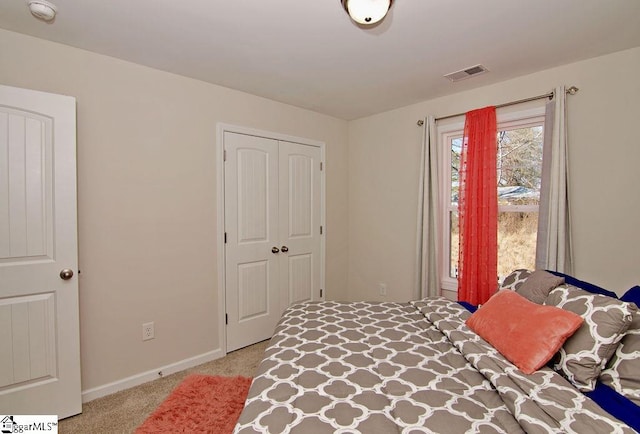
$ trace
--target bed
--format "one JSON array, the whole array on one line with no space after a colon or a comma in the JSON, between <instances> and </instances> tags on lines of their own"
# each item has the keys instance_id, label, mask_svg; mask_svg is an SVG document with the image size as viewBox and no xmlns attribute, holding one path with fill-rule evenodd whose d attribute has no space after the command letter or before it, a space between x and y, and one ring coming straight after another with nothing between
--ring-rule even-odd
<instances>
[{"instance_id":1,"label":"bed","mask_svg":"<svg viewBox=\"0 0 640 434\"><path fill-rule=\"evenodd\" d=\"M639 429L640 397L633 382L640 373L627 357L629 352L637 359L636 338L640 339L640 319L633 303L619 300L605 291L594 295L594 287L556 272L563 283L550 288L544 301L566 310L575 309L565 295L575 289L620 305L626 326L618 327L616 337L606 336L607 360L595 360L587 370L598 377L592 387L562 370L573 363L571 342L579 332L567 338L561 348L545 366L527 375L468 325L474 307L437 297L404 303L386 302L310 302L290 306L282 317L260 364L234 432L239 434L254 433L469 433L573 432L580 433L632 433ZM515 292L534 274L517 269L505 282L502 292ZM490 301L477 312L489 312ZM610 312L608 304L602 311Z\"/></svg>"}]
</instances>

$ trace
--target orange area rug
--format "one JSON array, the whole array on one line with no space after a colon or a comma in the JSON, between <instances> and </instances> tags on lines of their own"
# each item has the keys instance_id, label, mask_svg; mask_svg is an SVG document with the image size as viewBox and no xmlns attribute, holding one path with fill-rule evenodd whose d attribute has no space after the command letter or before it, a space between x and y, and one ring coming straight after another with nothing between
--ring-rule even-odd
<instances>
[{"instance_id":1,"label":"orange area rug","mask_svg":"<svg viewBox=\"0 0 640 434\"><path fill-rule=\"evenodd\" d=\"M209 433L224 434L232 432L242 410L252 379L244 377L230 377L199 375L191 375L183 380L135 432L137 434L180 433Z\"/></svg>"}]
</instances>

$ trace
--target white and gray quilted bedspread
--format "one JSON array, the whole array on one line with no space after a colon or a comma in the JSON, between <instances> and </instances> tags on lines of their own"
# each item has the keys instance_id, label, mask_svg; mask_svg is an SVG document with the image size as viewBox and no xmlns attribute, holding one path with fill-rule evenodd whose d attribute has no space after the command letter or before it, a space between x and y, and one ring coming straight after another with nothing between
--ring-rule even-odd
<instances>
[{"instance_id":1,"label":"white and gray quilted bedspread","mask_svg":"<svg viewBox=\"0 0 640 434\"><path fill-rule=\"evenodd\" d=\"M299 304L289 308L278 325L252 384L244 409L235 428L235 433L385 433L566 433L631 433L635 432L611 416L550 369L545 368L531 375L523 374L492 347L467 328L464 322L470 314L463 307L442 297L437 297L409 303L319 302Z\"/></svg>"}]
</instances>

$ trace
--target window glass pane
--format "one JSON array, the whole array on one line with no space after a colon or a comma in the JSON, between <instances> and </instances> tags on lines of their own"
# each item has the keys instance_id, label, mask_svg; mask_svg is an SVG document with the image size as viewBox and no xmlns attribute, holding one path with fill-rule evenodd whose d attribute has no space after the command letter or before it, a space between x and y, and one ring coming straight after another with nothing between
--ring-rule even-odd
<instances>
[{"instance_id":1,"label":"window glass pane","mask_svg":"<svg viewBox=\"0 0 640 434\"><path fill-rule=\"evenodd\" d=\"M537 233L538 216L538 212L500 212L498 218L498 269L499 281L501 281L510 273L514 270L520 268L524 268L532 270L535 268L535 257Z\"/></svg>"},{"instance_id":2,"label":"window glass pane","mask_svg":"<svg viewBox=\"0 0 640 434\"><path fill-rule=\"evenodd\" d=\"M450 147L451 149L451 204L458 204L459 178L460 158L462 147L462 137L452 138Z\"/></svg>"},{"instance_id":3,"label":"window glass pane","mask_svg":"<svg viewBox=\"0 0 640 434\"><path fill-rule=\"evenodd\" d=\"M457 274L459 247L459 231L458 214L457 209L450 211L450 226L451 230L450 243L450 258L449 277L457 278Z\"/></svg>"},{"instance_id":4,"label":"window glass pane","mask_svg":"<svg viewBox=\"0 0 640 434\"><path fill-rule=\"evenodd\" d=\"M542 155L543 126L535 126L498 131L498 193L500 205L535 205L539 204Z\"/></svg>"},{"instance_id":5,"label":"window glass pane","mask_svg":"<svg viewBox=\"0 0 640 434\"><path fill-rule=\"evenodd\" d=\"M520 268L534 269L538 213L534 211L521 212L508 208L511 206L539 204L542 159L543 125L530 125L499 130L497 137L498 145L497 154L498 200L500 207L498 226L498 272L500 281L515 269ZM461 130L459 136L449 136L447 141L450 152L450 201L448 205L449 235L449 257L444 274L450 278L457 279L459 247L459 223L457 210L459 195L459 172L463 139Z\"/></svg>"}]
</instances>

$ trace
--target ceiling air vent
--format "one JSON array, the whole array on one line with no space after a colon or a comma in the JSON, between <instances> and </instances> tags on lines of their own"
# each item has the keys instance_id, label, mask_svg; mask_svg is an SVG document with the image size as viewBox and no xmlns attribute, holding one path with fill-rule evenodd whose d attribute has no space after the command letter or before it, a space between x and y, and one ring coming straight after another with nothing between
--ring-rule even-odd
<instances>
[{"instance_id":1,"label":"ceiling air vent","mask_svg":"<svg viewBox=\"0 0 640 434\"><path fill-rule=\"evenodd\" d=\"M447 78L453 82L459 81L470 77L482 74L489 70L481 64L466 68L462 70L454 72L445 75L443 76Z\"/></svg>"}]
</instances>

